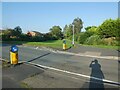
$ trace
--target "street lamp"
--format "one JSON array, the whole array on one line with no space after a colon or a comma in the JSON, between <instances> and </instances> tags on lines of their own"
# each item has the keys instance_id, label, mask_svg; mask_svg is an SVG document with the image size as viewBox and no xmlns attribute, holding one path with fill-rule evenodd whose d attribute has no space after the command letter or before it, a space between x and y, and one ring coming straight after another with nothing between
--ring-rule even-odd
<instances>
[{"instance_id":1,"label":"street lamp","mask_svg":"<svg viewBox=\"0 0 120 90\"><path fill-rule=\"evenodd\" d=\"M74 23L73 25L73 40L72 43L74 47Z\"/></svg>"}]
</instances>

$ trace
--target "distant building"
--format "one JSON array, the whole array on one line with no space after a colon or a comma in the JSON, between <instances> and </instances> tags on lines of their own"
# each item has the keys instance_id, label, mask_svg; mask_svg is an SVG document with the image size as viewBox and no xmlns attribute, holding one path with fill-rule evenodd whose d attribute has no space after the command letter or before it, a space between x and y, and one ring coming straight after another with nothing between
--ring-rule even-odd
<instances>
[{"instance_id":1,"label":"distant building","mask_svg":"<svg viewBox=\"0 0 120 90\"><path fill-rule=\"evenodd\" d=\"M35 31L29 31L28 30L27 35L32 36L40 36L43 35L39 32Z\"/></svg>"}]
</instances>

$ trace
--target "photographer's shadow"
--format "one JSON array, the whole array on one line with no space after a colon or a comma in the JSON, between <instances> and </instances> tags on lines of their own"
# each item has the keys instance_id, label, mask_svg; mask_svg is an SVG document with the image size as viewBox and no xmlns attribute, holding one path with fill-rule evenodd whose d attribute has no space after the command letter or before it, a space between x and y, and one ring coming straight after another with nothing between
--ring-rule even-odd
<instances>
[{"instance_id":1,"label":"photographer's shadow","mask_svg":"<svg viewBox=\"0 0 120 90\"><path fill-rule=\"evenodd\" d=\"M95 60L91 62L89 67L91 68L91 73L90 77L91 75L89 86L89 90L95 90L95 88L102 90L104 90L104 85L103 78L104 80L104 75L101 69L101 65L97 62L99 61L95 59ZM99 79L99 80L98 81L98 79Z\"/></svg>"}]
</instances>

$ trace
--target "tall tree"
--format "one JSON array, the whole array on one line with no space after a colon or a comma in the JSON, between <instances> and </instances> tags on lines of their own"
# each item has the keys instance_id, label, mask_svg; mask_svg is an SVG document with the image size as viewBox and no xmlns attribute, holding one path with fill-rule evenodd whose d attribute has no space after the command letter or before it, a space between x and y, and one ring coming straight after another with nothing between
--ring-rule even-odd
<instances>
[{"instance_id":1,"label":"tall tree","mask_svg":"<svg viewBox=\"0 0 120 90\"><path fill-rule=\"evenodd\" d=\"M14 28L15 34L14 32L15 36L19 37L22 33L22 28L21 30L20 26L18 26Z\"/></svg>"},{"instance_id":2,"label":"tall tree","mask_svg":"<svg viewBox=\"0 0 120 90\"><path fill-rule=\"evenodd\" d=\"M50 32L55 39L62 39L63 38L62 29L61 30L60 26L52 26L54 27L50 28Z\"/></svg>"},{"instance_id":3,"label":"tall tree","mask_svg":"<svg viewBox=\"0 0 120 90\"><path fill-rule=\"evenodd\" d=\"M82 28L83 28L83 24L82 20L78 17L76 18L75 18L72 24L74 25L74 33L76 34L80 33Z\"/></svg>"},{"instance_id":4,"label":"tall tree","mask_svg":"<svg viewBox=\"0 0 120 90\"><path fill-rule=\"evenodd\" d=\"M65 25L63 33L64 33L64 35L66 38L72 36L73 33L72 28L72 24L68 25Z\"/></svg>"},{"instance_id":5,"label":"tall tree","mask_svg":"<svg viewBox=\"0 0 120 90\"><path fill-rule=\"evenodd\" d=\"M65 25L64 30L63 28L63 33L65 37L67 37L68 25Z\"/></svg>"}]
</instances>

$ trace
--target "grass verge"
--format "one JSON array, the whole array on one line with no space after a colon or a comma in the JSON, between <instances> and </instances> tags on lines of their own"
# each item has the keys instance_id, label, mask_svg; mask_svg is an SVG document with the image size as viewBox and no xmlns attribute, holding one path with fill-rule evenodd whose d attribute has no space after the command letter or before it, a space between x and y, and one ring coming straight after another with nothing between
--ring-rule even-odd
<instances>
[{"instance_id":1,"label":"grass verge","mask_svg":"<svg viewBox=\"0 0 120 90\"><path fill-rule=\"evenodd\" d=\"M23 45L34 46L43 47L47 47L55 49L62 49L63 47L63 40L49 40L51 41L38 42L34 42L20 41L3 41L2 43L14 45L13 44L19 45ZM92 47L103 48L111 49L118 50L118 47L119 49L120 51L120 46L115 46L105 45L86 45L82 44L82 46ZM66 40L67 49L68 47L69 49L72 45L71 42L73 41L69 40ZM74 43L79 44L77 42Z\"/></svg>"},{"instance_id":2,"label":"grass verge","mask_svg":"<svg viewBox=\"0 0 120 90\"><path fill-rule=\"evenodd\" d=\"M120 46L116 46L104 45L83 45L82 43L82 46L94 47L101 48L105 48L109 49L118 50Z\"/></svg>"},{"instance_id":3,"label":"grass verge","mask_svg":"<svg viewBox=\"0 0 120 90\"><path fill-rule=\"evenodd\" d=\"M14 44L19 45L23 45L36 46L40 46L52 48L57 49L62 49L63 47L63 40L50 40L52 41L38 42L34 42L20 41L10 41L6 42L8 41L3 41L3 43L8 44L12 44L13 45ZM66 40L67 49L68 48L72 46L71 44L71 41L70 40Z\"/></svg>"}]
</instances>

